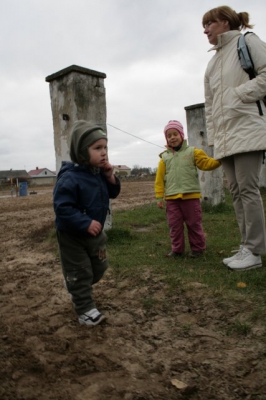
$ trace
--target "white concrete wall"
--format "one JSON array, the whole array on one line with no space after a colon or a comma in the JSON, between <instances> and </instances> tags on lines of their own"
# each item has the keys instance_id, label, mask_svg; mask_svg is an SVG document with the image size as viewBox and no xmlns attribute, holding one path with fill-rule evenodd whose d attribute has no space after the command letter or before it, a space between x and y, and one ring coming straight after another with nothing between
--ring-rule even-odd
<instances>
[{"instance_id":1,"label":"white concrete wall","mask_svg":"<svg viewBox=\"0 0 266 400\"><path fill-rule=\"evenodd\" d=\"M208 156L213 157L213 149L208 146L206 133L205 110L204 104L196 104L196 105L185 107L186 112L187 124L187 129L188 141L189 145L193 146L204 151ZM222 167L220 167L212 171L202 171L198 169L199 179L201 187L202 198L202 202L205 202L213 206L219 204L224 201L225 195L224 191L223 178L223 171Z\"/></svg>"}]
</instances>

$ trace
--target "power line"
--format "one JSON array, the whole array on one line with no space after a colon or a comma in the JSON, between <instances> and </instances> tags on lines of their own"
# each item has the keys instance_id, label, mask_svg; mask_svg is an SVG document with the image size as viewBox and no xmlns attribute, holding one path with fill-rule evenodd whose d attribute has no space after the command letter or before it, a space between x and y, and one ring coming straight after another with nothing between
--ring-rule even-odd
<instances>
[{"instance_id":1,"label":"power line","mask_svg":"<svg viewBox=\"0 0 266 400\"><path fill-rule=\"evenodd\" d=\"M106 124L120 131L136 138L152 145L156 146L160 148L164 148L166 147L160 146L158 145L148 141L137 136L127 132L110 124L108 123Z\"/></svg>"}]
</instances>

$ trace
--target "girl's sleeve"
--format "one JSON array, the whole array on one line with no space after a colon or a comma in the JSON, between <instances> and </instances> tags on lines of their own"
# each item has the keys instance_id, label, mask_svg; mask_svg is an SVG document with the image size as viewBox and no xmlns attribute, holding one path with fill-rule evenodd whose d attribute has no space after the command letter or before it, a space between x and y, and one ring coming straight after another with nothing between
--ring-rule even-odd
<instances>
[{"instance_id":1,"label":"girl's sleeve","mask_svg":"<svg viewBox=\"0 0 266 400\"><path fill-rule=\"evenodd\" d=\"M213 170L217 168L221 165L220 161L216 160L213 158L208 156L203 150L199 149L194 149L194 153L195 163L198 169L199 168L200 170L204 170L208 171Z\"/></svg>"},{"instance_id":2,"label":"girl's sleeve","mask_svg":"<svg viewBox=\"0 0 266 400\"><path fill-rule=\"evenodd\" d=\"M164 161L161 159L158 164L158 165L155 182L155 193L156 199L158 199L159 200L164 198L164 189L165 185L164 184L164 180L166 169Z\"/></svg>"}]
</instances>

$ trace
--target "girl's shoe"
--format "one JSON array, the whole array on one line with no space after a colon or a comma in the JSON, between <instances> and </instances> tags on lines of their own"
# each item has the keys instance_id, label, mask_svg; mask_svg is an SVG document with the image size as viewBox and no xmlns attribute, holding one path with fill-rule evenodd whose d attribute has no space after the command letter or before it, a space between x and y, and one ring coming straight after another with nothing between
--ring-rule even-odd
<instances>
[{"instance_id":1,"label":"girl's shoe","mask_svg":"<svg viewBox=\"0 0 266 400\"><path fill-rule=\"evenodd\" d=\"M183 255L183 253L179 253L172 251L171 251L165 256L171 258L175 258L179 257Z\"/></svg>"},{"instance_id":2,"label":"girl's shoe","mask_svg":"<svg viewBox=\"0 0 266 400\"><path fill-rule=\"evenodd\" d=\"M192 252L188 255L192 258L195 258L200 257L203 253L203 251L190 251Z\"/></svg>"}]
</instances>

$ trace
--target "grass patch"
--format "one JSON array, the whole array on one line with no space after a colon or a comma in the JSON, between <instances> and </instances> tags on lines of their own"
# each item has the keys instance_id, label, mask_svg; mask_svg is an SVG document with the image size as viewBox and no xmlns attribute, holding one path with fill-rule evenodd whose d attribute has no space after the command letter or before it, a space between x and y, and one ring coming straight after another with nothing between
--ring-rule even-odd
<instances>
[{"instance_id":1,"label":"grass patch","mask_svg":"<svg viewBox=\"0 0 266 400\"><path fill-rule=\"evenodd\" d=\"M238 320L237 320L230 326L229 327L227 332L228 336L235 334L239 336L247 336L251 331L251 325L250 325L246 323L242 323Z\"/></svg>"},{"instance_id":2,"label":"grass patch","mask_svg":"<svg viewBox=\"0 0 266 400\"><path fill-rule=\"evenodd\" d=\"M154 314L161 310L165 313L174 311L175 305L180 303L180 298L185 298L185 305L197 303L197 299L204 299L203 304L204 313L209 312L209 307L225 316L221 323L223 332L229 336L243 336L252 335L255 325L262 338L266 343L266 255L262 255L263 268L247 271L230 271L222 263L222 259L231 255L231 251L239 247L240 235L233 208L230 194L226 190L225 203L213 207L203 205L203 225L206 236L207 248L204 256L192 260L186 255L176 259L165 258L171 247L168 227L165 210L158 209L155 202L132 210L118 211L113 211L113 228L107 231L108 243L109 274L123 290L139 289L138 298L144 310ZM47 224L38 231L33 232L35 237L45 236L53 244L52 248L56 251L57 246L54 228ZM189 334L191 323L180 324L184 334ZM266 206L266 191L264 188L261 192L265 208ZM187 239L187 232L185 232L186 240L186 253L190 251Z\"/></svg>"},{"instance_id":3,"label":"grass patch","mask_svg":"<svg viewBox=\"0 0 266 400\"><path fill-rule=\"evenodd\" d=\"M115 243L116 245L121 244L119 245L128 244L132 239L133 241L133 235L130 229L126 228L116 227L118 228L114 228L109 231L108 232L108 242L111 243Z\"/></svg>"},{"instance_id":4,"label":"grass patch","mask_svg":"<svg viewBox=\"0 0 266 400\"><path fill-rule=\"evenodd\" d=\"M151 297L146 297L142 299L142 302L143 308L149 311L155 308L156 308L157 305L161 303L160 302L158 299L155 299Z\"/></svg>"},{"instance_id":5,"label":"grass patch","mask_svg":"<svg viewBox=\"0 0 266 400\"><path fill-rule=\"evenodd\" d=\"M136 287L147 285L153 280L160 278L167 289L166 293L170 296L178 290L185 293L193 291L212 297L219 307L226 309L231 304L241 308L242 303L247 303L247 321L241 323L237 322L229 329L229 333L241 332L245 334L249 333L249 328L252 322L266 320L266 255L262 256L264 268L247 271L237 272L228 270L222 263L222 259L231 255L231 251L239 247L240 239L239 231L232 204L231 196L226 190L225 203L214 207L203 207L203 225L206 236L207 249L203 257L192 259L186 256L175 259L169 259L164 256L170 251L170 240L165 210L158 209L155 202L133 210L117 211L113 212L113 228L107 232L108 238L108 252L111 272L118 282L126 278L130 278L131 283ZM152 297L141 300L145 308L153 308L156 304ZM264 206L266 205L266 190L261 190ZM186 231L186 253L190 251ZM138 227L146 228L138 231Z\"/></svg>"}]
</instances>

